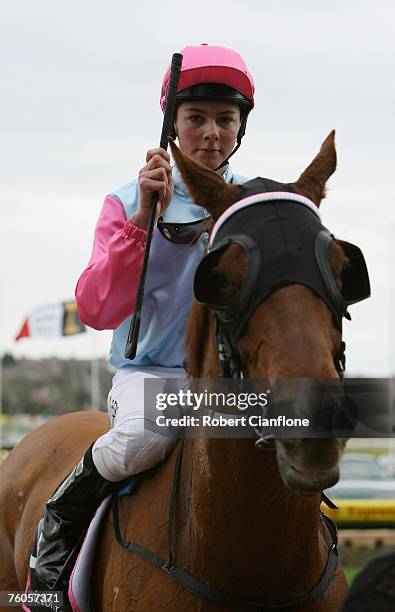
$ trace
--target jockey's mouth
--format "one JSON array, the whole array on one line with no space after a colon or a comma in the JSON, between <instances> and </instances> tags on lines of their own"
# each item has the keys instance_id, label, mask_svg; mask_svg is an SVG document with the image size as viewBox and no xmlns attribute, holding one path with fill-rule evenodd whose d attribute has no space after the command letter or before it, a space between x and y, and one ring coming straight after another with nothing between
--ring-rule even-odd
<instances>
[{"instance_id":1,"label":"jockey's mouth","mask_svg":"<svg viewBox=\"0 0 395 612\"><path fill-rule=\"evenodd\" d=\"M201 151L211 153L220 152L220 149L201 148L199 148L198 151Z\"/></svg>"}]
</instances>

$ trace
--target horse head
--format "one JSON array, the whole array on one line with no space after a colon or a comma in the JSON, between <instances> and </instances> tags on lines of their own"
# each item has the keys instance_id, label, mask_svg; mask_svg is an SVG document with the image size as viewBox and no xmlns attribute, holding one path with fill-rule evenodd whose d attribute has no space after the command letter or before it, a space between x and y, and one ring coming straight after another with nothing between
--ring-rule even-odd
<instances>
[{"instance_id":1,"label":"horse head","mask_svg":"<svg viewBox=\"0 0 395 612\"><path fill-rule=\"evenodd\" d=\"M272 408L280 414L286 414L289 409L293 415L309 418L310 422L324 421L325 436L317 438L288 438L273 436L280 473L285 484L295 492L307 495L314 494L334 484L339 478L338 463L344 451L346 440L355 423L355 416L342 391L341 379L344 362L344 344L342 340L342 317L349 318L348 306L369 296L370 289L366 267L362 253L356 246L336 239L321 223L319 207L325 196L326 183L337 167L333 130L323 143L318 154L295 182L283 183L257 178L242 185L228 184L218 174L192 159L171 143L173 156L194 201L203 206L214 219L207 254L199 266L195 278L195 302L192 309L187 345L189 349L188 373L195 378L213 378L223 375L234 376L238 367L247 379L267 379L275 391ZM214 338L215 332L213 317L215 317L232 364L220 362ZM325 381L330 381L329 390Z\"/></svg>"}]
</instances>

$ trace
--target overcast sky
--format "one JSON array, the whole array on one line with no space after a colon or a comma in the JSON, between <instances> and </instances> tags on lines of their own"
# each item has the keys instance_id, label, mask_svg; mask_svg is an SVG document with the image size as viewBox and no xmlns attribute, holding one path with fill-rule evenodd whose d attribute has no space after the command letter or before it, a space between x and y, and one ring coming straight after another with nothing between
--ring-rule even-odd
<instances>
[{"instance_id":1,"label":"overcast sky","mask_svg":"<svg viewBox=\"0 0 395 612\"><path fill-rule=\"evenodd\" d=\"M0 349L27 356L90 356L92 351L104 355L110 342L110 331L45 342L28 338L17 343L12 340L26 314L37 305L69 299L90 255L94 226L105 195L133 178L144 163L146 150L158 144L162 118L159 103L161 79L172 54L187 44L212 43L236 48L244 57L256 81L256 103L242 147L232 163L236 171L251 177L258 175L286 181L295 179L316 153L331 128L337 129L338 169L331 181L327 200L322 205L323 221L338 237L358 244L364 250L371 277L372 299L352 308L353 321L344 323L349 372L383 377L395 370L395 208L393 183L394 161L394 110L395 4L390 0L354 0L325 2L314 0L240 0L149 2L73 0L66 2L16 0L2 3L0 11L0 41L2 64L0 87L1 156Z\"/></svg>"}]
</instances>

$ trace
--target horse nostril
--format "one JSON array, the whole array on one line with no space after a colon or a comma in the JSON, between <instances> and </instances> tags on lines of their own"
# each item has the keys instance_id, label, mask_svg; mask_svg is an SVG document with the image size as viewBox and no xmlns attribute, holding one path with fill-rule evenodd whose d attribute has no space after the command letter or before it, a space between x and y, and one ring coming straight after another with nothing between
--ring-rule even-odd
<instances>
[{"instance_id":1,"label":"horse nostril","mask_svg":"<svg viewBox=\"0 0 395 612\"><path fill-rule=\"evenodd\" d=\"M322 389L318 397L310 399L311 431L319 437L340 438L350 438L355 428L357 421L357 408L353 401L348 396L333 394L330 389Z\"/></svg>"},{"instance_id":2,"label":"horse nostril","mask_svg":"<svg viewBox=\"0 0 395 612\"><path fill-rule=\"evenodd\" d=\"M287 418L294 419L308 419L309 426L297 429L290 429L286 427L271 427L271 433L278 438L347 438L351 437L357 423L358 415L358 409L352 399L344 394L343 390L324 383L318 385L316 381L308 386L300 386L299 391L292 396L290 393L281 393L282 397L278 397L268 406L267 417L276 418L282 415Z\"/></svg>"},{"instance_id":3,"label":"horse nostril","mask_svg":"<svg viewBox=\"0 0 395 612\"><path fill-rule=\"evenodd\" d=\"M358 420L358 410L357 406L350 396L345 395L336 400L337 407L335 409L333 417L332 430L335 436L341 438L350 438L352 435Z\"/></svg>"}]
</instances>

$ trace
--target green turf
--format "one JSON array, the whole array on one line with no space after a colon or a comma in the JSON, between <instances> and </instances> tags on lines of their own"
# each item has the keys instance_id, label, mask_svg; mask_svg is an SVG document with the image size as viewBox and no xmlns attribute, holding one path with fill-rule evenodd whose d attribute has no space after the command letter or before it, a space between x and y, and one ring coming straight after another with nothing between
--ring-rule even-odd
<instances>
[{"instance_id":1,"label":"green turf","mask_svg":"<svg viewBox=\"0 0 395 612\"><path fill-rule=\"evenodd\" d=\"M350 586L352 582L356 575L361 571L362 567L358 566L345 566L344 569L347 581Z\"/></svg>"}]
</instances>

